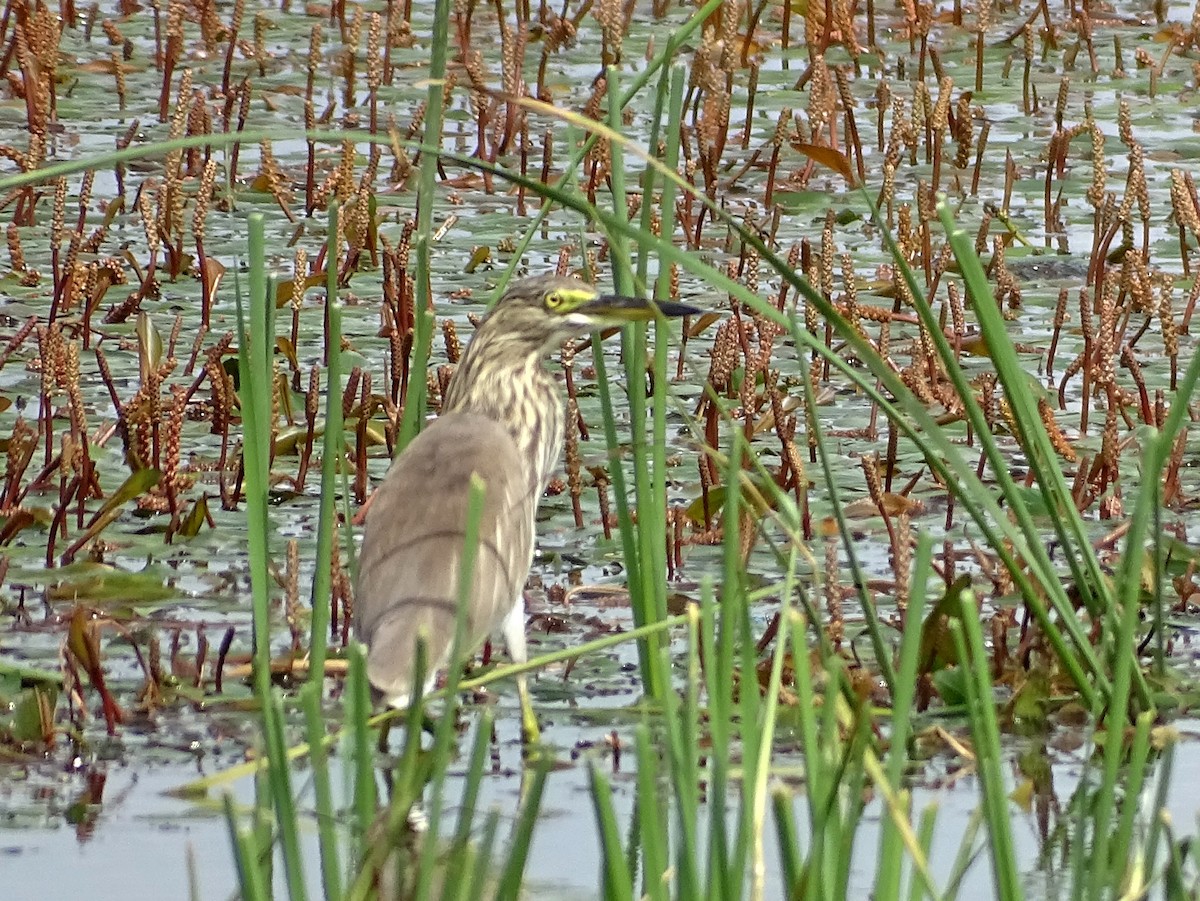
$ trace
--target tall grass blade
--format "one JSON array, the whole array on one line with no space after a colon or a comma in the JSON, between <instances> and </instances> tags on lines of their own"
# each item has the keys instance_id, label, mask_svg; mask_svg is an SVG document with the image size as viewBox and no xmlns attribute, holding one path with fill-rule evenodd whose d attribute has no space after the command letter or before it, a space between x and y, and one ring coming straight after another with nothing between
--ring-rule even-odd
<instances>
[{"instance_id":1,"label":"tall grass blade","mask_svg":"<svg viewBox=\"0 0 1200 901\"><path fill-rule=\"evenodd\" d=\"M370 687L367 679L365 653L361 644L353 643L348 650L348 670L345 686L344 705L346 721L349 725L348 739L353 785L354 860L362 860L370 826L374 822L377 806L377 795L374 765L374 749L368 724L371 707Z\"/></svg>"},{"instance_id":2,"label":"tall grass blade","mask_svg":"<svg viewBox=\"0 0 1200 901\"><path fill-rule=\"evenodd\" d=\"M310 679L319 685L323 684L330 619L332 556L336 518L335 502L338 476L343 447L343 422L341 378L341 307L337 299L337 267L331 263L327 267L325 316L327 321L325 412L315 565L311 598ZM338 259L335 243L338 232L339 207L335 200L329 206L327 227L329 238L326 260Z\"/></svg>"},{"instance_id":3,"label":"tall grass blade","mask_svg":"<svg viewBox=\"0 0 1200 901\"><path fill-rule=\"evenodd\" d=\"M900 793L908 760L908 741L911 734L911 716L914 706L922 623L924 619L926 589L932 570L932 538L926 533L920 533L918 540L911 581L909 604L904 616L904 627L899 655L899 665L892 695L892 714L889 750L886 766L889 783L893 791ZM904 849L894 822L886 817L881 827L879 861L876 877L876 895L881 898L899 897Z\"/></svg>"},{"instance_id":4,"label":"tall grass blade","mask_svg":"<svg viewBox=\"0 0 1200 901\"><path fill-rule=\"evenodd\" d=\"M258 843L254 834L239 827L238 816L232 794L226 793L224 797L224 807L233 849L233 853L238 871L241 896L244 901L268 901L269 868L267 868L268 879L264 879L264 870L260 868L258 856Z\"/></svg>"},{"instance_id":5,"label":"tall grass blade","mask_svg":"<svg viewBox=\"0 0 1200 901\"><path fill-rule=\"evenodd\" d=\"M643 895L651 901L669 901L669 893L666 878L670 853L669 840L669 824L664 808L668 803L660 790L658 754L652 743L649 727L643 723L636 728L637 776L636 815L639 829L630 844L640 843L643 866ZM630 866L630 874L636 871Z\"/></svg>"},{"instance_id":6,"label":"tall grass blade","mask_svg":"<svg viewBox=\"0 0 1200 901\"><path fill-rule=\"evenodd\" d=\"M434 324L430 316L431 264L433 233L433 211L438 173L438 156L435 150L422 152L419 164L416 224L412 246L416 282L414 335L411 371L422 376L427 371ZM449 24L452 17L451 0L434 0L433 27L430 39L430 60L424 118L424 134L423 143L426 148L439 148L442 140L444 116L444 84L449 43ZM426 382L423 376L409 382L397 444L397 452L401 451L419 431L426 414Z\"/></svg>"},{"instance_id":7,"label":"tall grass blade","mask_svg":"<svg viewBox=\"0 0 1200 901\"><path fill-rule=\"evenodd\" d=\"M615 812L612 805L611 790L608 781L593 762L589 767L589 783L601 846L602 866L600 877L602 896L608 901L633 901L632 880L617 826Z\"/></svg>"},{"instance_id":8,"label":"tall grass blade","mask_svg":"<svg viewBox=\"0 0 1200 901\"><path fill-rule=\"evenodd\" d=\"M536 825L548 771L543 765L525 768L522 778L521 808L513 829L512 840L496 894L496 901L517 901L530 846Z\"/></svg>"},{"instance_id":9,"label":"tall grass blade","mask_svg":"<svg viewBox=\"0 0 1200 901\"><path fill-rule=\"evenodd\" d=\"M948 623L962 666L967 669L965 683L977 764L980 771L984 816L988 831L994 890L1001 901L1019 901L1023 898L1012 835L1012 826L1008 811L1008 795L1005 789L1001 769L1002 752L988 661L978 617L978 609L972 592L968 589L959 593L960 615Z\"/></svg>"},{"instance_id":10,"label":"tall grass blade","mask_svg":"<svg viewBox=\"0 0 1200 901\"><path fill-rule=\"evenodd\" d=\"M470 847L479 792L484 775L484 768L488 758L494 721L493 713L486 708L480 716L475 728L475 735L467 767L456 827L448 852L450 860L463 861L469 855L478 856ZM446 868L442 897L451 901L465 901L469 889L469 881L465 877L469 871L465 866L451 866Z\"/></svg>"},{"instance_id":11,"label":"tall grass blade","mask_svg":"<svg viewBox=\"0 0 1200 901\"><path fill-rule=\"evenodd\" d=\"M325 725L322 707L322 694L320 682L309 682L300 691L300 704L304 714L307 740L310 750L311 769L321 865L323 893L326 901L338 901L342 896L342 873L338 834L339 820L333 799L327 752L325 748Z\"/></svg>"}]
</instances>

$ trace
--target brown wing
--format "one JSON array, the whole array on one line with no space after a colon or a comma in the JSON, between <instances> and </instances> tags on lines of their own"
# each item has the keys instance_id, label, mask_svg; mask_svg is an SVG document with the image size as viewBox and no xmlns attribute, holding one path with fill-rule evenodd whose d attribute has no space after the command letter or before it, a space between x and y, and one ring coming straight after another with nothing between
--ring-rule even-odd
<instances>
[{"instance_id":1,"label":"brown wing","mask_svg":"<svg viewBox=\"0 0 1200 901\"><path fill-rule=\"evenodd\" d=\"M367 519L355 595L355 631L368 648L368 675L371 683L394 707L408 703L418 635L425 634L428 677L448 664L453 642L472 472L484 480L485 492L462 653L471 653L488 637L521 596L533 553L533 516L538 501L530 463L521 458L507 430L493 420L471 413L450 413L432 422L398 457L375 494Z\"/></svg>"}]
</instances>

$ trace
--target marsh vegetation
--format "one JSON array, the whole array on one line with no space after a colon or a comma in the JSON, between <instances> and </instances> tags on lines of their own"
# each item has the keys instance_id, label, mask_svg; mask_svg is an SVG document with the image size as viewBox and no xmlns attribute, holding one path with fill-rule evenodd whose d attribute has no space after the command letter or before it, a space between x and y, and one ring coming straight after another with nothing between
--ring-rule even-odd
<instances>
[{"instance_id":1,"label":"marsh vegetation","mask_svg":"<svg viewBox=\"0 0 1200 901\"><path fill-rule=\"evenodd\" d=\"M291 4L13 3L1 17L0 194L8 228L0 331L0 574L0 745L7 856L19 897L43 897L52 878L66 891L184 892L306 896L527 897L1195 897L1199 877L1188 845L1200 801L1188 780L1196 623L1194 343L1200 204L1195 182L1200 6L1035 3L672 2ZM534 760L521 756L512 666L478 658L427 704L438 725L422 742L415 707L382 758L351 624L356 515L393 455L436 410L474 323L513 276L547 270L698 306L708 314L565 345L556 363L569 397L566 460L543 505L529 596L532 688L546 743ZM408 836L409 807L423 797L431 829Z\"/></svg>"}]
</instances>

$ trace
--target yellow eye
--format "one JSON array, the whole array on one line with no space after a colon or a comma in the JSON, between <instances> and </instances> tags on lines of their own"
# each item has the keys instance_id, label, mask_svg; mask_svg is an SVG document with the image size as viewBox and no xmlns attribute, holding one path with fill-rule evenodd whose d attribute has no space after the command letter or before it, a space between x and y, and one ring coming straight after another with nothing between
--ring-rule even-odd
<instances>
[{"instance_id":1,"label":"yellow eye","mask_svg":"<svg viewBox=\"0 0 1200 901\"><path fill-rule=\"evenodd\" d=\"M562 306L566 299L562 293L558 292L552 292L547 294L545 300L545 305L547 309L554 310Z\"/></svg>"}]
</instances>

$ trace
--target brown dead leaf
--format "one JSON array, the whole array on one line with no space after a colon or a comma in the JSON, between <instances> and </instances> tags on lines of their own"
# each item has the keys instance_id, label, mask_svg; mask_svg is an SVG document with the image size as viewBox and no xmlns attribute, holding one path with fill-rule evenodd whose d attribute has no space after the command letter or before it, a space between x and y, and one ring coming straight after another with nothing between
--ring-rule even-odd
<instances>
[{"instance_id":1,"label":"brown dead leaf","mask_svg":"<svg viewBox=\"0 0 1200 901\"><path fill-rule=\"evenodd\" d=\"M821 145L804 142L793 141L791 146L813 161L841 175L851 188L858 186L848 157L843 153L832 148Z\"/></svg>"}]
</instances>

